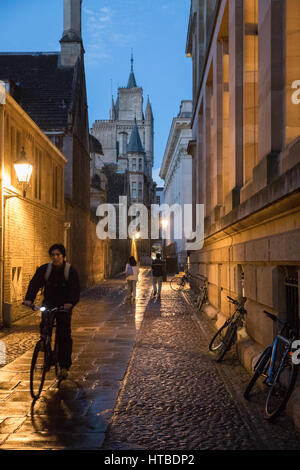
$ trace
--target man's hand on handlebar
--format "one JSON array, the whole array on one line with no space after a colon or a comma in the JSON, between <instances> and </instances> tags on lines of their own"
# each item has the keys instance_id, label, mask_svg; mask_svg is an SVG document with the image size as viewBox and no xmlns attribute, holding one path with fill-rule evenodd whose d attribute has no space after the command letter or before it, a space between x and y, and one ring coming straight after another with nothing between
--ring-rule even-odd
<instances>
[{"instance_id":1,"label":"man's hand on handlebar","mask_svg":"<svg viewBox=\"0 0 300 470\"><path fill-rule=\"evenodd\" d=\"M64 304L64 310L68 311L72 309L73 308L73 304L72 304L66 303L68 304Z\"/></svg>"}]
</instances>

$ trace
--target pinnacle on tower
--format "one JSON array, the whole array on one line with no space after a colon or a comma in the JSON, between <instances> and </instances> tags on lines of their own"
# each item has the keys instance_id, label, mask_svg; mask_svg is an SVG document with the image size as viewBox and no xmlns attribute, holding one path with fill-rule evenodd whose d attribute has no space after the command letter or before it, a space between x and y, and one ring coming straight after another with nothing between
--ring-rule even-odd
<instances>
[{"instance_id":1,"label":"pinnacle on tower","mask_svg":"<svg viewBox=\"0 0 300 470\"><path fill-rule=\"evenodd\" d=\"M149 121L153 120L153 116L152 107L150 103L149 96L148 94L146 109L145 114L145 116L147 121Z\"/></svg>"},{"instance_id":2,"label":"pinnacle on tower","mask_svg":"<svg viewBox=\"0 0 300 470\"><path fill-rule=\"evenodd\" d=\"M134 62L133 55L133 50L131 53L131 70L128 81L127 88L136 88L137 86L135 77L133 67L133 60Z\"/></svg>"},{"instance_id":3,"label":"pinnacle on tower","mask_svg":"<svg viewBox=\"0 0 300 470\"><path fill-rule=\"evenodd\" d=\"M116 120L116 112L113 96L112 97L112 101L110 113L110 119L112 120Z\"/></svg>"},{"instance_id":4,"label":"pinnacle on tower","mask_svg":"<svg viewBox=\"0 0 300 470\"><path fill-rule=\"evenodd\" d=\"M133 128L129 143L127 148L127 152L136 153L145 153L141 140L138 128L136 118L135 120L135 124Z\"/></svg>"}]
</instances>

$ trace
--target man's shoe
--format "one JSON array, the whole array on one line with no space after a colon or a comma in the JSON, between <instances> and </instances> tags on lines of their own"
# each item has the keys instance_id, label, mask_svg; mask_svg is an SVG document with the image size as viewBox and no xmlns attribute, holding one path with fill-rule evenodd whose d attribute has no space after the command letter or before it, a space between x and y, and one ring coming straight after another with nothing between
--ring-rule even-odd
<instances>
[{"instance_id":1,"label":"man's shoe","mask_svg":"<svg viewBox=\"0 0 300 470\"><path fill-rule=\"evenodd\" d=\"M68 376L68 370L64 368L62 368L59 373L58 375L58 379L61 380L65 380Z\"/></svg>"}]
</instances>

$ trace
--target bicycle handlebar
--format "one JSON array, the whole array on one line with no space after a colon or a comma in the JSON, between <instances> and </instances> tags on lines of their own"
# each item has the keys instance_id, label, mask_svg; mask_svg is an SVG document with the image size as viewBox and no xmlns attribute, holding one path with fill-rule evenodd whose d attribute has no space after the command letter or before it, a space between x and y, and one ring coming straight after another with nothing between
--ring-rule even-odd
<instances>
[{"instance_id":1,"label":"bicycle handlebar","mask_svg":"<svg viewBox=\"0 0 300 470\"><path fill-rule=\"evenodd\" d=\"M45 311L54 312L62 311L64 310L62 306L59 307L49 308L45 306L41 306L32 304L29 306L22 302L22 306L23 305L33 310L33 311L37 311L37 310L41 311Z\"/></svg>"},{"instance_id":2,"label":"bicycle handlebar","mask_svg":"<svg viewBox=\"0 0 300 470\"><path fill-rule=\"evenodd\" d=\"M243 297L241 301L234 299L229 296L226 297L230 300L228 301L230 301L235 305L242 307L244 307L245 303L246 303L247 299L246 297Z\"/></svg>"}]
</instances>

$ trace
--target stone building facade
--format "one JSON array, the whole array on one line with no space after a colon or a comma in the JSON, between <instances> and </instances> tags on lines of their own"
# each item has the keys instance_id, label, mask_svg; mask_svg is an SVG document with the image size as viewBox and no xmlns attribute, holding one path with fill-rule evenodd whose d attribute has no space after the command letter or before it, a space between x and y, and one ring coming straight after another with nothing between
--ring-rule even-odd
<instances>
[{"instance_id":1,"label":"stone building facade","mask_svg":"<svg viewBox=\"0 0 300 470\"><path fill-rule=\"evenodd\" d=\"M61 48L60 52L46 53L0 53L0 79L8 84L11 95L67 159L64 172L64 230L61 239L66 245L68 258L78 271L82 288L91 285L101 280L109 270L109 248L106 241L99 240L96 235L96 221L91 217L90 206L90 174L89 129L84 60L84 51L81 32L81 16L82 0L64 0L64 32L60 42Z\"/></svg>"},{"instance_id":2,"label":"stone building facade","mask_svg":"<svg viewBox=\"0 0 300 470\"><path fill-rule=\"evenodd\" d=\"M143 106L143 89L137 85L133 68L133 57L131 60L131 70L128 81L127 87L119 88L116 103L112 98L112 103L110 113L110 120L99 120L95 121L91 130L92 135L101 142L103 150L103 161L107 164L116 164L118 173L128 173L129 183L129 194L119 194L128 196L128 202L141 202L148 206L152 203L154 195L154 186L152 178L152 171L154 160L154 121L151 104L148 97L144 115Z\"/></svg>"},{"instance_id":3,"label":"stone building facade","mask_svg":"<svg viewBox=\"0 0 300 470\"><path fill-rule=\"evenodd\" d=\"M205 204L205 237L203 250L191 253L192 270L209 278L209 303L206 312L217 320L219 327L232 310L226 296L247 296L246 338L239 343L238 350L245 367L252 368L257 355L273 338L274 328L271 320L264 315L263 310L269 310L299 328L300 210L300 106L296 87L300 85L300 3L296 0L192 0L189 23L186 52L193 59L193 98L192 137L188 148L193 157L193 203Z\"/></svg>"},{"instance_id":4,"label":"stone building facade","mask_svg":"<svg viewBox=\"0 0 300 470\"><path fill-rule=\"evenodd\" d=\"M187 148L192 136L190 125L192 113L192 102L188 100L181 101L180 110L178 116L173 119L160 171L160 177L165 181L164 190L164 202L170 206L179 205L182 209L182 228L183 226L183 213L185 204L192 204L192 187L190 183L192 180L192 157L188 153ZM170 223L170 237L166 242L166 246L165 250L168 254L168 245L177 258L179 267L184 268L187 261L186 241L183 229L180 238L176 238L174 213L172 213Z\"/></svg>"},{"instance_id":5,"label":"stone building facade","mask_svg":"<svg viewBox=\"0 0 300 470\"><path fill-rule=\"evenodd\" d=\"M58 242L63 242L64 230L64 191L63 176L66 159L10 95L6 92L5 103L0 106L1 158L1 183L0 188L2 205L1 238L1 291L2 319L7 326L20 315L25 313L19 308L24 297L28 284L36 267L48 261L48 249L51 244ZM27 159L33 164L33 172L31 178L31 183L24 198L22 189L18 183L13 164L20 156L22 147L24 147Z\"/></svg>"}]
</instances>

